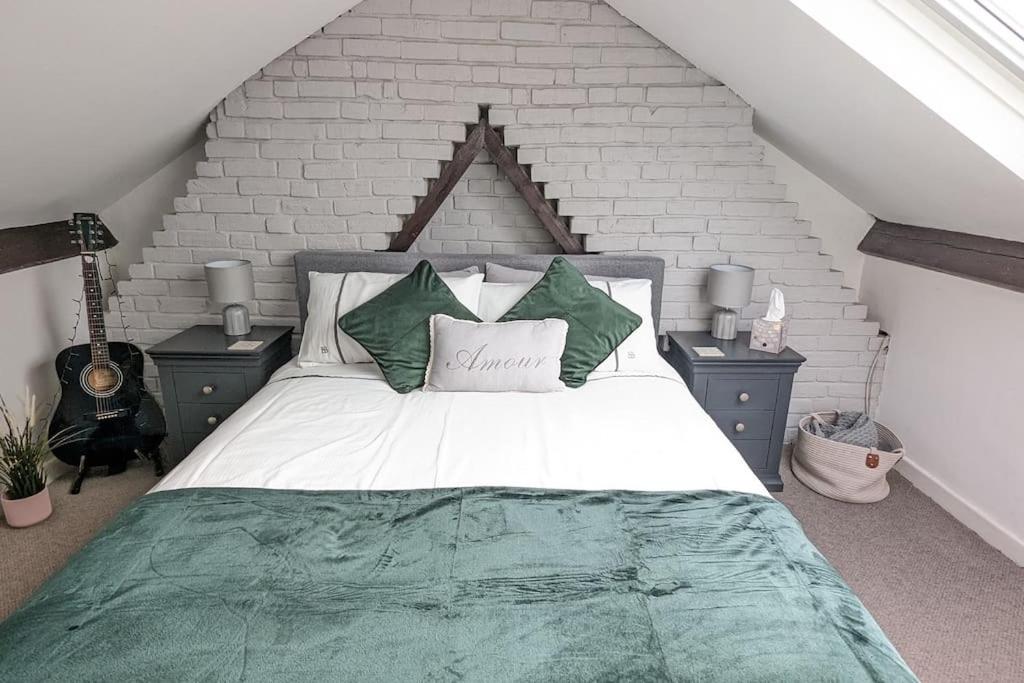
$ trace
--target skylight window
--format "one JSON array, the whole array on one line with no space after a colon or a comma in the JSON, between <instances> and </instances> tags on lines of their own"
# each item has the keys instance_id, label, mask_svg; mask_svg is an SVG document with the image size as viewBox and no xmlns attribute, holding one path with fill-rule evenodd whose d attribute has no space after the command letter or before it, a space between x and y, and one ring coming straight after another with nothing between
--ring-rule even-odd
<instances>
[{"instance_id":1,"label":"skylight window","mask_svg":"<svg viewBox=\"0 0 1024 683\"><path fill-rule=\"evenodd\" d=\"M993 58L1020 78L1024 78L1024 0L925 0L932 7L964 35Z\"/></svg>"},{"instance_id":2,"label":"skylight window","mask_svg":"<svg viewBox=\"0 0 1024 683\"><path fill-rule=\"evenodd\" d=\"M982 1L976 0L974 4L978 5L990 14L1020 39L1024 40L1024 9L1021 2L1012 0L996 1L992 0Z\"/></svg>"}]
</instances>

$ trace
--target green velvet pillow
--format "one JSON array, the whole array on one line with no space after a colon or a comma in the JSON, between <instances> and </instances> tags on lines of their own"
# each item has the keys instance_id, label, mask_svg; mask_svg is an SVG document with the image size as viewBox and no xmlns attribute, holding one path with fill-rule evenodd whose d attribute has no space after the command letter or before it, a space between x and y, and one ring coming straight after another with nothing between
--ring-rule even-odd
<instances>
[{"instance_id":1,"label":"green velvet pillow","mask_svg":"<svg viewBox=\"0 0 1024 683\"><path fill-rule=\"evenodd\" d=\"M561 360L561 380L569 387L575 388L583 385L590 373L614 351L641 323L641 318L627 308L612 300L607 294L591 285L581 273L564 258L556 256L538 283L498 321L556 318L566 319L569 327L564 351Z\"/></svg>"},{"instance_id":2,"label":"green velvet pillow","mask_svg":"<svg viewBox=\"0 0 1024 683\"><path fill-rule=\"evenodd\" d=\"M366 349L376 362L390 386L400 393L407 393L422 386L430 354L429 319L432 314L444 314L455 318L479 322L479 318L462 304L438 275L428 261L422 260L410 274L381 293L342 316L337 323L341 329Z\"/></svg>"}]
</instances>

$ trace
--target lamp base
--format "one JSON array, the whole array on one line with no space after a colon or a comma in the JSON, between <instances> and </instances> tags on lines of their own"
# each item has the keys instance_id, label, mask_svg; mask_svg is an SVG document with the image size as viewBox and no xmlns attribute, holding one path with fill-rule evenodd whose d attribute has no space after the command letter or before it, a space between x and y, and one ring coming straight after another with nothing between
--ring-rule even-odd
<instances>
[{"instance_id":1,"label":"lamp base","mask_svg":"<svg viewBox=\"0 0 1024 683\"><path fill-rule=\"evenodd\" d=\"M734 310L721 308L713 314L711 329L710 333L713 338L724 340L735 340L737 337L737 330L738 314Z\"/></svg>"},{"instance_id":2,"label":"lamp base","mask_svg":"<svg viewBox=\"0 0 1024 683\"><path fill-rule=\"evenodd\" d=\"M222 314L224 331L225 335L232 336L241 336L249 334L251 330L250 316L247 307L241 304L230 304L224 308Z\"/></svg>"}]
</instances>

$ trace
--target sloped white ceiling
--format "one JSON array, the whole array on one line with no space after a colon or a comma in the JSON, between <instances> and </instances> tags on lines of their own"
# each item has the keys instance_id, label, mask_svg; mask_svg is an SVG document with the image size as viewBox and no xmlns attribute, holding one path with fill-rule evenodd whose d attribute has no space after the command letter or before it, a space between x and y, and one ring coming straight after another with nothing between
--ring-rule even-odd
<instances>
[{"instance_id":1,"label":"sloped white ceiling","mask_svg":"<svg viewBox=\"0 0 1024 683\"><path fill-rule=\"evenodd\" d=\"M608 0L612 6L734 90L754 107L756 131L871 214L891 221L958 230L1013 239L1024 239L1024 182L794 5L788 0ZM1005 139L1006 145L1024 145L1024 129Z\"/></svg>"},{"instance_id":2,"label":"sloped white ceiling","mask_svg":"<svg viewBox=\"0 0 1024 683\"><path fill-rule=\"evenodd\" d=\"M216 103L252 73L355 4L355 0L217 0L113 0L85 3L15 0L0 11L0 227L64 218L71 210L103 210L188 148ZM738 92L755 107L758 132L866 210L888 220L949 228L1021 239L1019 217L1024 211L1024 182L787 0L610 0L610 4ZM1024 144L1024 134L1006 144Z\"/></svg>"},{"instance_id":3,"label":"sloped white ceiling","mask_svg":"<svg viewBox=\"0 0 1024 683\"><path fill-rule=\"evenodd\" d=\"M101 2L69 2L65 0L9 0L0 6L0 227L60 219L73 210L101 211L190 147L216 103L254 72L353 5L354 0L213 0L105 0Z\"/></svg>"}]
</instances>

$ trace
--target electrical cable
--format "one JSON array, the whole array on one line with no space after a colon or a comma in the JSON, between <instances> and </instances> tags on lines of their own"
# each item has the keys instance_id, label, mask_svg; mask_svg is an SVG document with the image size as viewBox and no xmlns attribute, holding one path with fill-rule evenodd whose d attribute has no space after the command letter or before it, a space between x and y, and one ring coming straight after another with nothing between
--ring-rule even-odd
<instances>
[{"instance_id":1,"label":"electrical cable","mask_svg":"<svg viewBox=\"0 0 1024 683\"><path fill-rule=\"evenodd\" d=\"M870 416L871 410L871 393L874 383L874 377L878 362L883 353L887 351L890 340L889 334L885 334L871 362L865 382L864 403L864 413Z\"/></svg>"}]
</instances>

